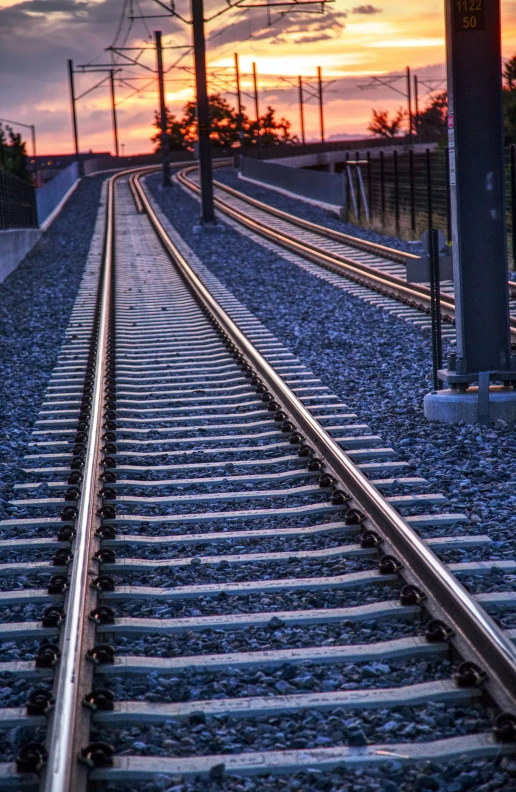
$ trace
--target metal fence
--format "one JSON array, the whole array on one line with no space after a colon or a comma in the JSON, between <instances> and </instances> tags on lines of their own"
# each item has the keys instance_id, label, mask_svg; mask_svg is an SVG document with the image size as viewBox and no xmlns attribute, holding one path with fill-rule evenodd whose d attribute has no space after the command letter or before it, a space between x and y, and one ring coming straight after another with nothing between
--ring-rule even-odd
<instances>
[{"instance_id":1,"label":"metal fence","mask_svg":"<svg viewBox=\"0 0 516 792\"><path fill-rule=\"evenodd\" d=\"M31 184L12 174L4 171L0 171L0 229L25 228L37 227L37 220L35 190Z\"/></svg>"},{"instance_id":2,"label":"metal fence","mask_svg":"<svg viewBox=\"0 0 516 792\"><path fill-rule=\"evenodd\" d=\"M336 170L345 170L350 176L347 182L349 220L359 225L364 225L387 234L407 239L418 239L424 230L435 226L443 231L447 239L451 242L451 215L449 181L449 149L428 150L395 152L388 154L367 151L365 159L359 160L356 154L347 151L343 163L336 163ZM507 228L509 259L512 269L516 269L516 148L513 144L506 152L505 182L506 186ZM366 217L366 209L359 185L359 168L369 211L369 221ZM356 212L350 196L353 191L356 196ZM346 166L346 162L354 163Z\"/></svg>"}]
</instances>

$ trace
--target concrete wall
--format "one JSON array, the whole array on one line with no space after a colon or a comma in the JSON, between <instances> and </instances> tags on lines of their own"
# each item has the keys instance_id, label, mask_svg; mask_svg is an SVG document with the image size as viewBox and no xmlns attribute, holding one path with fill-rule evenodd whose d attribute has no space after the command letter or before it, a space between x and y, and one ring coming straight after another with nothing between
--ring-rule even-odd
<instances>
[{"instance_id":1,"label":"concrete wall","mask_svg":"<svg viewBox=\"0 0 516 792\"><path fill-rule=\"evenodd\" d=\"M36 190L36 201L38 225L42 225L57 207L68 192L76 183L79 177L78 166L75 161L67 167L61 170L52 180L48 182L42 187Z\"/></svg>"},{"instance_id":2,"label":"concrete wall","mask_svg":"<svg viewBox=\"0 0 516 792\"><path fill-rule=\"evenodd\" d=\"M346 178L344 174L335 174L318 171L304 170L298 167L293 167L277 160L270 162L242 157L240 157L240 173L242 177L251 179L258 182L278 188L292 194L301 196L316 202L336 208L342 208L345 213L346 197Z\"/></svg>"},{"instance_id":3,"label":"concrete wall","mask_svg":"<svg viewBox=\"0 0 516 792\"><path fill-rule=\"evenodd\" d=\"M437 148L437 144L419 144L408 147L403 147L399 145L385 145L371 149L370 147L364 146L362 141L362 146L357 146L353 151L329 151L288 156L281 158L281 164L287 165L291 167L302 168L308 168L321 167L330 172L334 172L336 163L344 165L347 153L350 159L355 159L355 153L358 152L360 159L365 159L369 150L373 158L378 157L381 151L387 156L391 156L395 150L401 155L410 148L417 152L424 152L427 148L433 150ZM273 160L277 164L278 160Z\"/></svg>"},{"instance_id":4,"label":"concrete wall","mask_svg":"<svg viewBox=\"0 0 516 792\"><path fill-rule=\"evenodd\" d=\"M17 267L20 262L36 243L41 235L40 229L26 228L24 229L14 229L0 230L0 283Z\"/></svg>"}]
</instances>

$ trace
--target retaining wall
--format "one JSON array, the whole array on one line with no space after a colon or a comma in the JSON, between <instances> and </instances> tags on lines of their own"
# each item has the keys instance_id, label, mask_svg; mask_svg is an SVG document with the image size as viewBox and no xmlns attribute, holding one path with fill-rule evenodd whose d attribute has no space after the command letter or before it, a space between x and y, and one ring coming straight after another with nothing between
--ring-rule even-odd
<instances>
[{"instance_id":1,"label":"retaining wall","mask_svg":"<svg viewBox=\"0 0 516 792\"><path fill-rule=\"evenodd\" d=\"M41 230L34 228L24 228L20 229L12 229L0 230L0 283L14 270L25 256L37 242L41 235Z\"/></svg>"},{"instance_id":2,"label":"retaining wall","mask_svg":"<svg viewBox=\"0 0 516 792\"><path fill-rule=\"evenodd\" d=\"M48 182L43 187L36 189L36 201L38 225L41 226L50 216L57 207L68 192L76 183L79 177L78 163L74 162L67 167L60 171Z\"/></svg>"},{"instance_id":3,"label":"retaining wall","mask_svg":"<svg viewBox=\"0 0 516 792\"><path fill-rule=\"evenodd\" d=\"M251 179L262 183L340 210L344 215L346 211L346 175L310 170L306 170L281 163L277 161L271 162L244 157L240 157L240 173L242 177Z\"/></svg>"}]
</instances>

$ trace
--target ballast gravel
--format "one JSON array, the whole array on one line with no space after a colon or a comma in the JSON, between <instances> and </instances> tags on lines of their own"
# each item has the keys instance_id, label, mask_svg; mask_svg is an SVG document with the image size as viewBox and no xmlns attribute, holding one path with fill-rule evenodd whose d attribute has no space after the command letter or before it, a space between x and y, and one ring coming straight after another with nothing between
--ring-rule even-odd
<instances>
[{"instance_id":1,"label":"ballast gravel","mask_svg":"<svg viewBox=\"0 0 516 792\"><path fill-rule=\"evenodd\" d=\"M61 346L87 258L96 220L101 189L105 176L98 176L82 180L57 217L32 250L19 265L0 285L0 369L2 373L2 391L0 395L0 503L3 514L5 502L13 495L11 488L12 483L22 481L24 475L20 469L34 423Z\"/></svg>"},{"instance_id":2,"label":"ballast gravel","mask_svg":"<svg viewBox=\"0 0 516 792\"><path fill-rule=\"evenodd\" d=\"M351 223L344 222L337 217L335 212L308 203L247 181L239 177L237 172L234 168L227 167L216 169L214 176L216 180L240 192L280 210L325 227L371 242L418 255L423 251L418 243L410 243L395 237L387 236Z\"/></svg>"},{"instance_id":3,"label":"ballast gravel","mask_svg":"<svg viewBox=\"0 0 516 792\"><path fill-rule=\"evenodd\" d=\"M222 234L195 233L193 227L200 210L198 202L175 185L169 190L160 189L158 176L147 180L153 194L179 233L227 288L317 376L365 422L409 463L405 475L420 475L429 481L430 491L441 492L449 498L448 511L467 513L473 531L488 534L494 542L487 551L461 552L460 560L516 558L513 482L516 478L516 439L513 429L500 421L494 426L447 426L425 422L422 407L423 396L429 391L431 355L429 338L416 327L333 287L226 225ZM478 792L516 788L516 763L468 760L452 765L428 765L407 771L393 762L392 770L342 771L342 775L327 771L312 776L306 773L283 779L226 780L227 789L302 790L316 788L327 790L380 790L386 792L430 789L457 792L471 788ZM464 579L474 591L512 589L514 576L493 572L484 576L469 575ZM267 192L267 198L278 207L325 224L311 206ZM169 789L189 790L197 787L179 779ZM259 188L246 184L245 191L257 198L265 199ZM385 723L377 722L376 739L386 740ZM430 715L432 737L439 731L437 717ZM429 530L429 535L449 534L449 527ZM142 750L146 753L151 736L142 739ZM129 745L130 737L127 730L118 736ZM342 231L356 232L331 219ZM275 607L274 597L267 597L269 610ZM290 598L289 607L303 607L298 600L295 606ZM468 533L467 525L459 527L459 532ZM198 613L206 611L197 600ZM188 605L179 615L191 612ZM338 592L347 598L352 592Z\"/></svg>"}]
</instances>

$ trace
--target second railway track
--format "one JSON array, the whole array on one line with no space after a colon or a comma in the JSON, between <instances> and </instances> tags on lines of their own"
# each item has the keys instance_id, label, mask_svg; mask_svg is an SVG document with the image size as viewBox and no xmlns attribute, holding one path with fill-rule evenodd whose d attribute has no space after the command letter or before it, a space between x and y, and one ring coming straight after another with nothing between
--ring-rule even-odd
<instances>
[{"instance_id":1,"label":"second railway track","mask_svg":"<svg viewBox=\"0 0 516 792\"><path fill-rule=\"evenodd\" d=\"M314 223L254 198L219 181L214 181L216 207L220 212L251 231L288 250L318 265L373 291L380 293L426 313L430 311L430 290L426 284L406 283L406 264L420 257L387 246L378 244ZM441 288L441 313L445 322L453 323L455 316L453 282L443 281ZM188 166L177 174L178 181L188 190L199 193L198 166ZM516 283L508 281L511 312L511 335L516 344Z\"/></svg>"},{"instance_id":2,"label":"second railway track","mask_svg":"<svg viewBox=\"0 0 516 792\"><path fill-rule=\"evenodd\" d=\"M488 536L469 534L465 515L447 512L445 497L428 491L425 480L404 474L404 463L219 283L164 222L139 183L123 174L110 179L107 193L103 256L93 247L61 356L46 393L26 467L2 528L1 640L20 643L18 659L0 661L0 678L18 684L17 700L0 709L0 728L16 736L4 749L0 788L39 788L48 792L105 788L108 783L133 788L161 775L221 782L226 775L289 774L316 769L330 774L363 765L513 754L516 735L516 630L502 630L488 614L515 607L512 588L490 593L467 593L459 578L516 570L514 561L456 561L456 550L490 546Z\"/></svg>"}]
</instances>

